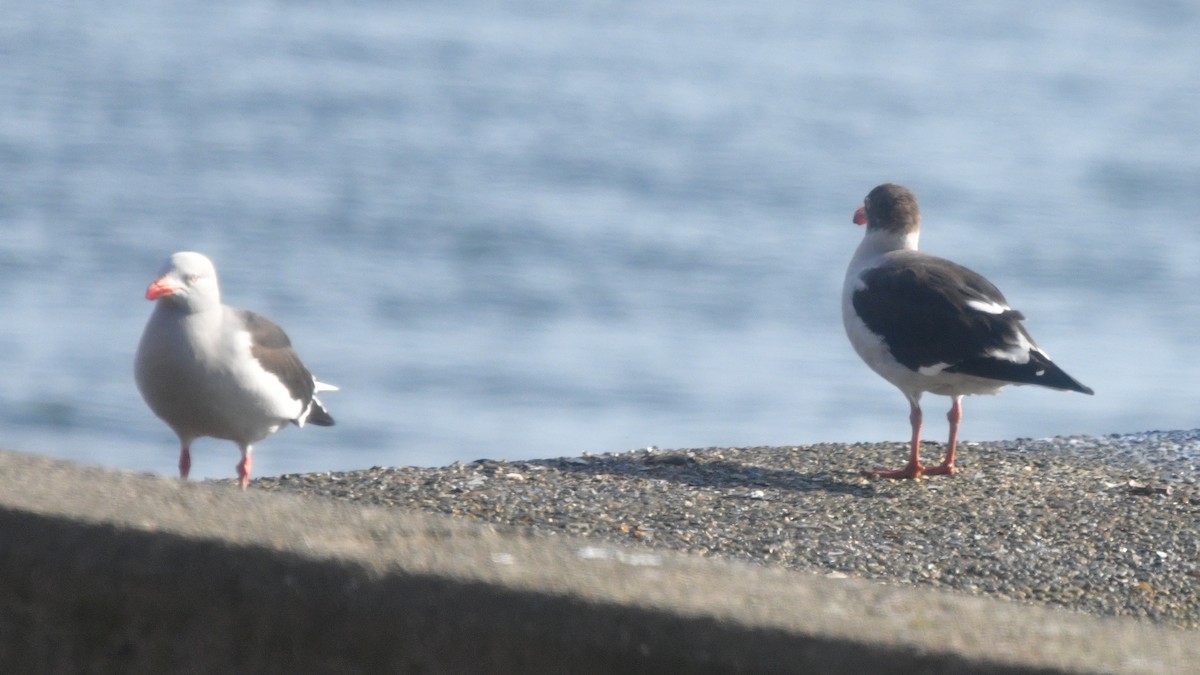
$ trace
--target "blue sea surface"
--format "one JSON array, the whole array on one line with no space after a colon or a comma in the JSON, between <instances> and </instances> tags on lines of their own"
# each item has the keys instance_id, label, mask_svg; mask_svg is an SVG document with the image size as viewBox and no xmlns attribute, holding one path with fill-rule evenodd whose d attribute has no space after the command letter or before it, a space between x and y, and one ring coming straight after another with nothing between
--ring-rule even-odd
<instances>
[{"instance_id":1,"label":"blue sea surface","mask_svg":"<svg viewBox=\"0 0 1200 675\"><path fill-rule=\"evenodd\" d=\"M867 190L884 181L904 182L922 199L924 250L953 258L989 276L1028 317L1027 327L1059 364L1098 393L1090 397L1024 387L966 401L963 437L968 440L1190 428L1200 425L1200 42L1200 5L1181 2L755 2L394 2L17 0L0 18L0 446L131 469L175 473L177 440L141 401L132 378L132 357L151 306L142 295L168 254L197 249L217 262L226 302L264 313L283 325L312 371L342 389L324 396L338 426L287 430L257 446L255 473L266 474L671 447L907 439L907 407L900 394L861 363L842 334L839 293L846 263L863 232L850 221ZM196 477L231 477L238 453L230 442L202 440L194 447ZM943 440L945 398L926 397L927 438Z\"/></svg>"}]
</instances>

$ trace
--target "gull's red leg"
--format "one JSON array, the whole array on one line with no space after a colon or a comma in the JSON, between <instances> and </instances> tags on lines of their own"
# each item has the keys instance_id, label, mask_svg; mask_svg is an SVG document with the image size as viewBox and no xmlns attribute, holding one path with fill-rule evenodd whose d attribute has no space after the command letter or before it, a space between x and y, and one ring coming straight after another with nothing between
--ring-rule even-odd
<instances>
[{"instance_id":1,"label":"gull's red leg","mask_svg":"<svg viewBox=\"0 0 1200 675\"><path fill-rule=\"evenodd\" d=\"M894 470L875 469L867 472L868 474L895 479L911 479L918 478L926 471L919 462L920 435L922 424L922 413L917 400L910 399L910 420L912 431L910 450L910 459L905 468Z\"/></svg>"},{"instance_id":2,"label":"gull's red leg","mask_svg":"<svg viewBox=\"0 0 1200 675\"><path fill-rule=\"evenodd\" d=\"M189 446L186 444L181 444L181 448L178 465L180 478L183 480L187 480L190 471L191 463L191 459Z\"/></svg>"},{"instance_id":3,"label":"gull's red leg","mask_svg":"<svg viewBox=\"0 0 1200 675\"><path fill-rule=\"evenodd\" d=\"M947 414L949 425L949 434L948 451L944 460L939 466L926 468L926 473L930 475L951 475L959 471L955 465L955 455L959 425L962 417L961 396L955 396L950 410Z\"/></svg>"},{"instance_id":4,"label":"gull's red leg","mask_svg":"<svg viewBox=\"0 0 1200 675\"><path fill-rule=\"evenodd\" d=\"M245 491L248 487L252 465L251 445L241 448L242 454L242 459L237 465L237 472L239 479L240 486Z\"/></svg>"}]
</instances>

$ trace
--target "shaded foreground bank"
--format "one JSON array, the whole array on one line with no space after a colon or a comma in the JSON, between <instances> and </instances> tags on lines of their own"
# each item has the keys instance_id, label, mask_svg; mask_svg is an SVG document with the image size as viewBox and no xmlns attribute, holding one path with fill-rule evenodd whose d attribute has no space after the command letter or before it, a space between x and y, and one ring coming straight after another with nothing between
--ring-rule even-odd
<instances>
[{"instance_id":1,"label":"shaded foreground bank","mask_svg":"<svg viewBox=\"0 0 1200 675\"><path fill-rule=\"evenodd\" d=\"M589 518L573 518L556 530L490 524L396 508L381 508L209 483L188 483L0 451L0 672L486 672L493 673L830 672L1020 673L1065 672L1185 673L1200 661L1196 631L919 587L869 581L828 567L821 574L654 548L682 544L691 524L673 534L644 511L643 523L615 514L603 537L568 535ZM589 476L584 468L598 461L607 468L587 481L628 483L628 498L655 500L653 490L697 489L692 503L730 502L697 522L730 522L710 540L722 543L758 519L751 510L791 495L824 494L827 499L902 500L906 490L944 491L949 486L860 483L849 475L762 468L743 461L757 450L724 451L725 459L663 453L445 469L466 485L448 488L446 500L471 508L532 500L507 485L555 484L510 469ZM1192 503L1182 477L1174 482L1111 487L1115 495ZM813 530L812 545L834 553L829 536ZM328 476L287 480L347 485L351 480ZM565 514L579 510L568 499L560 507ZM706 497L707 489L731 492Z\"/></svg>"}]
</instances>

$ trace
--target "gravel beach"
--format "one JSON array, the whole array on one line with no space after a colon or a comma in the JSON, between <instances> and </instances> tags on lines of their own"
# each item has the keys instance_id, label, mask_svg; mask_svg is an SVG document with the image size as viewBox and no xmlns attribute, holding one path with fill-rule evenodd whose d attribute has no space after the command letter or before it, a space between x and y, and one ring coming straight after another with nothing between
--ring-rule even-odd
<instances>
[{"instance_id":1,"label":"gravel beach","mask_svg":"<svg viewBox=\"0 0 1200 675\"><path fill-rule=\"evenodd\" d=\"M958 474L903 482L865 476L863 468L902 466L908 455L903 443L663 450L652 448L619 453L529 461L479 461L439 468L377 467L361 471L285 475L254 480L250 489L289 491L311 496L440 513L522 530L532 536L571 535L788 567L835 577L852 576L892 583L939 587L1015 601L1067 607L1094 614L1132 617L1196 630L1200 624L1200 430L962 444ZM931 441L922 447L927 462L938 462L945 447Z\"/></svg>"}]
</instances>

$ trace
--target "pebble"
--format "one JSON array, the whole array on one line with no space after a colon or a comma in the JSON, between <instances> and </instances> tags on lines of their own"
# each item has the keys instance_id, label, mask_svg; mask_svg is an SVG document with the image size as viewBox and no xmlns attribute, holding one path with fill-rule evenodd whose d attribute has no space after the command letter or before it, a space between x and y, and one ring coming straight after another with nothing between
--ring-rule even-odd
<instances>
[{"instance_id":1,"label":"pebble","mask_svg":"<svg viewBox=\"0 0 1200 675\"><path fill-rule=\"evenodd\" d=\"M813 572L834 579L850 577L953 590L1018 602L1064 607L1099 615L1124 616L1193 630L1200 626L1200 430L971 443L960 448L959 474L902 482L863 475L862 469L903 464L907 450L902 443L842 444L666 450L653 447L627 452L530 461L483 460L437 468L397 467L255 479L255 488L438 513L516 528L536 536L572 535L590 538L594 550L604 551L605 541L643 547L652 562L654 550L672 550ZM924 443L926 461L937 461L944 449L937 443Z\"/></svg>"}]
</instances>

